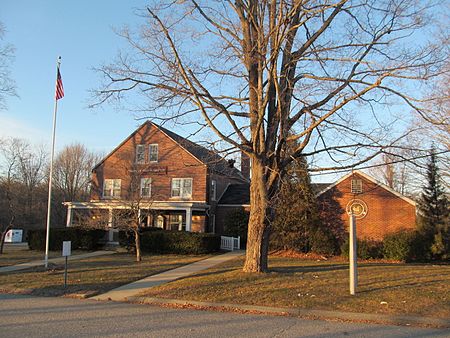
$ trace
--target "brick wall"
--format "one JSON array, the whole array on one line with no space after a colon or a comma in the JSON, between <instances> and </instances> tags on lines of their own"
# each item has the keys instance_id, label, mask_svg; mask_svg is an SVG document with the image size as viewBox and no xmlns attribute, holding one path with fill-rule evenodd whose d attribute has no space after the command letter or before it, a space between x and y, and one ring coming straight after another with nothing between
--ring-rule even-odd
<instances>
[{"instance_id":1,"label":"brick wall","mask_svg":"<svg viewBox=\"0 0 450 338\"><path fill-rule=\"evenodd\" d=\"M367 214L362 218L357 220L357 234L358 238L381 240L387 234L395 232L401 229L415 229L416 217L415 206L389 191L360 175L356 173L338 184L332 189L319 196L319 201L333 198L340 204L342 213L335 216L341 218L345 225L346 230L348 230L349 216L345 211L350 201L355 200L363 201L367 208ZM358 179L362 180L362 193L355 194L351 192L351 183L352 179Z\"/></svg>"},{"instance_id":2,"label":"brick wall","mask_svg":"<svg viewBox=\"0 0 450 338\"><path fill-rule=\"evenodd\" d=\"M127 199L127 192L129 188L132 175L133 166L134 164L139 176L152 178L152 200L177 200L171 197L171 180L174 178L193 178L192 200L197 201L206 201L206 184L207 170L206 166L194 157L156 127L150 124L145 124L118 147L112 153L93 173L93 186L91 196L91 200L98 200L102 198L103 179L114 179L118 178L122 179L121 186L121 197ZM135 164L135 150L137 144L158 144L158 163ZM148 147L145 147L146 161L148 163ZM161 171L155 174L155 170ZM149 171L144 170L149 167Z\"/></svg>"}]
</instances>

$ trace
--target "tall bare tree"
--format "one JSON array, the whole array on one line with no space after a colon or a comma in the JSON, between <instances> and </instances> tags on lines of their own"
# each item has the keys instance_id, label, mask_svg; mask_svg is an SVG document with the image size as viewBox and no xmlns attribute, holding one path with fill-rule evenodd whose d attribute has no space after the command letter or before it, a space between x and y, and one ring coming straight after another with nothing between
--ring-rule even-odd
<instances>
[{"instance_id":1,"label":"tall bare tree","mask_svg":"<svg viewBox=\"0 0 450 338\"><path fill-rule=\"evenodd\" d=\"M125 29L120 33L131 45L130 53L122 52L114 62L99 69L105 81L95 93L94 106L108 101L118 103L135 102L134 109L142 109L146 116L162 120L175 119L179 123L195 123L214 132L216 136L230 146L247 154L251 159L251 207L244 272L260 272L268 270L267 256L271 223L274 217L273 199L289 164L299 156L315 157L316 170L354 167L374 157L383 147L394 146L401 137L386 107L394 102L403 104L427 119L417 89L421 82L432 79L440 73L446 50L420 38L420 30L430 24L428 3L414 0L317 0L311 1L263 0L209 1L192 0L157 3L143 11L146 22L137 34ZM126 100L128 94L142 95L140 99ZM299 145L291 150L285 145L295 140Z\"/></svg>"},{"instance_id":2,"label":"tall bare tree","mask_svg":"<svg viewBox=\"0 0 450 338\"><path fill-rule=\"evenodd\" d=\"M54 177L53 177L55 186L62 194L65 201L85 201L89 196L90 191L91 171L95 164L100 160L100 156L89 151L84 145L78 144L73 144L65 147L57 154L54 165Z\"/></svg>"},{"instance_id":3,"label":"tall bare tree","mask_svg":"<svg viewBox=\"0 0 450 338\"><path fill-rule=\"evenodd\" d=\"M11 63L14 58L15 49L13 45L8 43L4 43L3 41L5 33L5 29L4 25L0 21L0 110L6 107L5 102L6 96L17 96L16 89L15 81L11 77L11 73L10 69Z\"/></svg>"}]
</instances>

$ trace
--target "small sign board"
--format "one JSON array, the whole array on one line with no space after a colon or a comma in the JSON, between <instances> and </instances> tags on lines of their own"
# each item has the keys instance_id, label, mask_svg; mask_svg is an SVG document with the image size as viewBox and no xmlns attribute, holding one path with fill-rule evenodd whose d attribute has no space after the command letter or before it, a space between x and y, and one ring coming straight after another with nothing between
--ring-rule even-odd
<instances>
[{"instance_id":1,"label":"small sign board","mask_svg":"<svg viewBox=\"0 0 450 338\"><path fill-rule=\"evenodd\" d=\"M71 241L63 241L62 256L66 257L71 255Z\"/></svg>"}]
</instances>

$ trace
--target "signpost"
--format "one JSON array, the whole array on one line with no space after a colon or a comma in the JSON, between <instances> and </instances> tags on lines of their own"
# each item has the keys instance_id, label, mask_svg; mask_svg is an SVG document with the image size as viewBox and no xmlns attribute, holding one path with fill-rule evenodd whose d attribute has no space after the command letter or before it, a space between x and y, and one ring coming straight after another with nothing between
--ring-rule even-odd
<instances>
[{"instance_id":1,"label":"signpost","mask_svg":"<svg viewBox=\"0 0 450 338\"><path fill-rule=\"evenodd\" d=\"M67 285L67 274L68 258L71 254L71 241L63 241L62 256L65 257L65 261L64 280L64 287L68 286Z\"/></svg>"},{"instance_id":2,"label":"signpost","mask_svg":"<svg viewBox=\"0 0 450 338\"><path fill-rule=\"evenodd\" d=\"M358 276L357 275L357 249L356 226L356 220L355 216L352 212L350 216L349 239L349 254L350 276L350 292L351 296L356 294L357 280Z\"/></svg>"}]
</instances>

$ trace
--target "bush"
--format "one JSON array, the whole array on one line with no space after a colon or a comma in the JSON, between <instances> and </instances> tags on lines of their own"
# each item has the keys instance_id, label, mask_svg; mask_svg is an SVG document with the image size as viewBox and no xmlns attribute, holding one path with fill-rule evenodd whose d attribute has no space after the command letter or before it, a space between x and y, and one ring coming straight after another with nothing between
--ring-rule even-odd
<instances>
[{"instance_id":1,"label":"bush","mask_svg":"<svg viewBox=\"0 0 450 338\"><path fill-rule=\"evenodd\" d=\"M167 231L161 230L159 231L155 231L145 232L141 234L141 248L142 252L155 253L193 254L202 254L220 251L220 235L201 233L195 233L176 231Z\"/></svg>"},{"instance_id":2,"label":"bush","mask_svg":"<svg viewBox=\"0 0 450 338\"><path fill-rule=\"evenodd\" d=\"M371 240L367 239L357 240L357 257L361 259L378 259L383 258L383 250L384 244L380 241ZM345 257L349 258L349 237L344 242L341 247L341 254Z\"/></svg>"},{"instance_id":3,"label":"bush","mask_svg":"<svg viewBox=\"0 0 450 338\"><path fill-rule=\"evenodd\" d=\"M319 254L330 256L334 255L338 253L339 247L338 240L329 229L323 227L319 227L316 231L313 232L310 241L311 248L310 251Z\"/></svg>"},{"instance_id":4,"label":"bush","mask_svg":"<svg viewBox=\"0 0 450 338\"><path fill-rule=\"evenodd\" d=\"M384 258L389 259L393 259L402 261L407 262L413 261L422 260L426 259L426 255L427 249L424 241L421 239L421 235L416 231L402 231L387 235L384 239L384 248L383 250Z\"/></svg>"},{"instance_id":5,"label":"bush","mask_svg":"<svg viewBox=\"0 0 450 338\"><path fill-rule=\"evenodd\" d=\"M248 226L249 218L249 212L240 208L229 212L226 216L224 227L224 235L227 236L237 237L240 236L240 242L241 248L245 248L247 241Z\"/></svg>"},{"instance_id":6,"label":"bush","mask_svg":"<svg viewBox=\"0 0 450 338\"><path fill-rule=\"evenodd\" d=\"M93 229L65 228L60 228L56 229L50 229L49 250L54 251L62 250L62 241L71 241L71 246L72 250L78 249L93 250L98 249L99 245L98 242L105 234L105 230ZM46 230L28 230L28 245L31 250L37 250L44 251L46 243Z\"/></svg>"}]
</instances>

